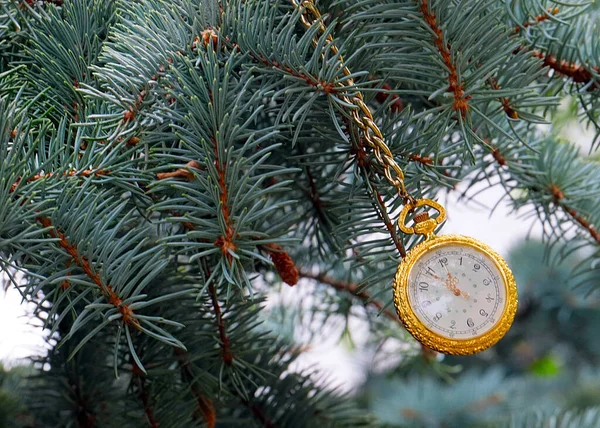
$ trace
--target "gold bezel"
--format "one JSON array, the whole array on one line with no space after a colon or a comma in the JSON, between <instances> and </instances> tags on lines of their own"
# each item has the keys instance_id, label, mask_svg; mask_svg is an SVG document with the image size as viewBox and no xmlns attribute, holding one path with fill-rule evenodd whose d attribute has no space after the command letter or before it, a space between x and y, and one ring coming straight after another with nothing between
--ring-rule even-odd
<instances>
[{"instance_id":1,"label":"gold bezel","mask_svg":"<svg viewBox=\"0 0 600 428\"><path fill-rule=\"evenodd\" d=\"M411 335L425 346L438 352L454 355L469 355L480 352L496 344L508 331L515 317L518 301L518 296L516 284L513 274L504 259L486 244L470 237L458 235L443 235L431 237L414 247L407 255L398 267L394 281L394 304L401 321ZM408 293L408 281L411 270L417 261L426 253L452 244L457 245L466 245L482 252L493 260L501 274L506 290L506 300L503 312L496 324L492 329L473 339L449 339L430 330L420 321L410 305Z\"/></svg>"}]
</instances>

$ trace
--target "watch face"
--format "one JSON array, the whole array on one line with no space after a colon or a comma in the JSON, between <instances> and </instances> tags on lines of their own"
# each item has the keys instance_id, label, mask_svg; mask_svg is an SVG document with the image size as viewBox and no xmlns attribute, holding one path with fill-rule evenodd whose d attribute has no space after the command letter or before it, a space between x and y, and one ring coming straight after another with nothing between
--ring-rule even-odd
<instances>
[{"instance_id":1,"label":"watch face","mask_svg":"<svg viewBox=\"0 0 600 428\"><path fill-rule=\"evenodd\" d=\"M503 277L495 262L485 253L471 246L449 243L426 252L420 256L410 271L408 279L408 297L412 310L425 327L440 336L455 340L470 339L483 335L490 330L500 321L506 305L507 292Z\"/></svg>"}]
</instances>

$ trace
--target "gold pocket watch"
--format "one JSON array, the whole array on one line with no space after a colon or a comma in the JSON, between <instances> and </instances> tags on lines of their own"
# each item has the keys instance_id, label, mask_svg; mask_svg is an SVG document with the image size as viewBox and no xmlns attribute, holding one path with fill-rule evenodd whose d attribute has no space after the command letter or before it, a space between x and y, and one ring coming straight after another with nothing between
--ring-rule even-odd
<instances>
[{"instance_id":1,"label":"gold pocket watch","mask_svg":"<svg viewBox=\"0 0 600 428\"><path fill-rule=\"evenodd\" d=\"M433 232L446 218L445 209L438 203L429 199L416 199L410 195L405 187L403 172L395 160L360 91L356 89L352 76L331 36L327 31L318 9L312 0L291 0L300 13L300 21L308 30L314 25L318 27L312 42L315 47L319 46L319 37L326 35L327 47L338 60L345 78L338 82L336 95L352 108L351 113L352 122L362 131L364 141L372 150L385 178L396 190L405 203L398 222L400 230L406 234L420 234L426 236L425 240L410 250L401 262L397 270L394 282L394 301L400 320L413 337L432 350L452 355L467 355L483 351L498 342L508 331L514 319L517 306L517 290L514 276L504 260L487 245L470 237L455 235L435 236ZM437 217L429 218L428 212L422 212L414 216L414 226L405 225L407 215L420 207L429 207L438 211Z\"/></svg>"},{"instance_id":2,"label":"gold pocket watch","mask_svg":"<svg viewBox=\"0 0 600 428\"><path fill-rule=\"evenodd\" d=\"M505 260L487 245L470 237L458 235L447 235L437 236L433 234L434 228L443 222L446 216L444 208L433 200L424 199L406 204L400 215L399 226L404 233L425 235L426 239L410 250L398 267L394 282L394 304L401 321L412 336L428 348L442 353L456 355L468 355L482 351L496 344L508 331L514 319L517 307L517 289L514 277ZM428 206L440 212L436 218L430 218L426 211L414 216L414 226L409 227L404 223L409 212L421 206Z\"/></svg>"}]
</instances>

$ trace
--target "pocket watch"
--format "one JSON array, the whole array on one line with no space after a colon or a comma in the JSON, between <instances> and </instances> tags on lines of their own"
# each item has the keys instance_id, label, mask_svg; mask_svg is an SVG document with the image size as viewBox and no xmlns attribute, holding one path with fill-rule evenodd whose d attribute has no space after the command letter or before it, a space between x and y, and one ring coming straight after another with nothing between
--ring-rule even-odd
<instances>
[{"instance_id":1,"label":"pocket watch","mask_svg":"<svg viewBox=\"0 0 600 428\"><path fill-rule=\"evenodd\" d=\"M505 260L486 244L467 236L455 235L434 236L433 231L446 217L444 208L433 200L421 199L414 203L408 202L400 214L399 227L404 233L425 235L426 239L410 250L398 267L394 282L394 304L401 321L413 337L432 350L453 355L468 355L482 351L496 344L508 331L514 319L517 307L517 289L514 277ZM427 211L414 216L414 225L410 227L404 223L408 212L425 205L438 211L438 217L430 218Z\"/></svg>"},{"instance_id":2,"label":"pocket watch","mask_svg":"<svg viewBox=\"0 0 600 428\"><path fill-rule=\"evenodd\" d=\"M416 199L406 190L403 171L396 162L368 106L353 81L353 75L346 65L313 0L292 0L293 5L299 10L300 21L307 30L316 25L316 31L312 41L315 48L320 46L329 50L337 59L343 78L337 82L336 94L350 110L352 123L362 131L362 139L372 151L383 176L405 202L399 217L398 226L405 234L425 235L425 240L410 250L399 264L393 285L395 307L402 323L411 334L426 347L439 352L456 355L467 355L483 351L498 342L508 331L514 319L517 306L517 290L514 276L504 260L487 245L470 237L455 235L436 236L433 230L446 219L445 209L438 203L429 199ZM438 216L430 218L428 212L421 212L413 217L414 226L405 225L407 215L422 207L432 208L438 211ZM325 37L326 44L321 44L320 37Z\"/></svg>"}]
</instances>

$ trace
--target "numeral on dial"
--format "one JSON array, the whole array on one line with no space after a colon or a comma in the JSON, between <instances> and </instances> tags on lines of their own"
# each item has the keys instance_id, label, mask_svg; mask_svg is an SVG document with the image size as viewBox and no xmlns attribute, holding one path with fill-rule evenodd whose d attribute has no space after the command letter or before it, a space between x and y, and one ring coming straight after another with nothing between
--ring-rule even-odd
<instances>
[{"instance_id":1,"label":"numeral on dial","mask_svg":"<svg viewBox=\"0 0 600 428\"><path fill-rule=\"evenodd\" d=\"M488 314L484 309L480 309L479 314L485 317L489 316L488 315Z\"/></svg>"},{"instance_id":2,"label":"numeral on dial","mask_svg":"<svg viewBox=\"0 0 600 428\"><path fill-rule=\"evenodd\" d=\"M457 328L456 327L456 322L455 320L451 320L450 328L453 329Z\"/></svg>"},{"instance_id":3,"label":"numeral on dial","mask_svg":"<svg viewBox=\"0 0 600 428\"><path fill-rule=\"evenodd\" d=\"M486 286L490 285L491 281L488 279L484 279L483 281L483 285Z\"/></svg>"},{"instance_id":4,"label":"numeral on dial","mask_svg":"<svg viewBox=\"0 0 600 428\"><path fill-rule=\"evenodd\" d=\"M490 303L495 299L490 295L492 294L488 293L486 299L488 303Z\"/></svg>"},{"instance_id":5,"label":"numeral on dial","mask_svg":"<svg viewBox=\"0 0 600 428\"><path fill-rule=\"evenodd\" d=\"M439 263L442 265L440 266L444 266L448 264L448 259L446 257L439 259Z\"/></svg>"},{"instance_id":6,"label":"numeral on dial","mask_svg":"<svg viewBox=\"0 0 600 428\"><path fill-rule=\"evenodd\" d=\"M431 301L427 300L422 302L422 307L426 308L427 307L430 305L431 305Z\"/></svg>"},{"instance_id":7,"label":"numeral on dial","mask_svg":"<svg viewBox=\"0 0 600 428\"><path fill-rule=\"evenodd\" d=\"M439 321L442 317L442 315L439 311L438 314L437 312L433 319L435 322Z\"/></svg>"},{"instance_id":8,"label":"numeral on dial","mask_svg":"<svg viewBox=\"0 0 600 428\"><path fill-rule=\"evenodd\" d=\"M468 318L467 321L467 325L468 327L472 327L474 326L474 322L472 318Z\"/></svg>"},{"instance_id":9,"label":"numeral on dial","mask_svg":"<svg viewBox=\"0 0 600 428\"><path fill-rule=\"evenodd\" d=\"M480 270L481 266L478 264L474 264L473 269L473 271L477 271Z\"/></svg>"},{"instance_id":10,"label":"numeral on dial","mask_svg":"<svg viewBox=\"0 0 600 428\"><path fill-rule=\"evenodd\" d=\"M428 290L429 286L429 284L425 282L421 282L420 281L419 286L420 291L424 291Z\"/></svg>"}]
</instances>

